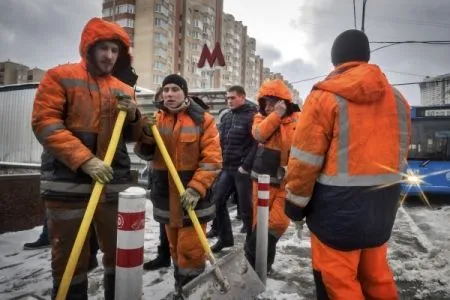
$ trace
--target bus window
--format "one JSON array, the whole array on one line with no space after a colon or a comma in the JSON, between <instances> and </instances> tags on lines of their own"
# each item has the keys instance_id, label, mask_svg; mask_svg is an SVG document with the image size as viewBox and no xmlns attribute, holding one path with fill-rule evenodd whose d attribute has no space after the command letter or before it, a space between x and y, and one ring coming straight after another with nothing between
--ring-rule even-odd
<instances>
[{"instance_id":1,"label":"bus window","mask_svg":"<svg viewBox=\"0 0 450 300\"><path fill-rule=\"evenodd\" d=\"M427 120L425 119L417 119L412 121L412 139L408 157L409 159L426 160L449 160L448 149L449 145L450 133L448 129L448 120L440 119Z\"/></svg>"}]
</instances>

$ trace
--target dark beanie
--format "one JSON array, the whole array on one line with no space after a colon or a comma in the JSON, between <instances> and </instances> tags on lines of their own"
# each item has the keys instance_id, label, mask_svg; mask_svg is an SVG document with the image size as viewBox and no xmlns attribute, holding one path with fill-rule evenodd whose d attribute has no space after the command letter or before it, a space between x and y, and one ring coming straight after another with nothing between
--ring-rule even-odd
<instances>
[{"instance_id":1,"label":"dark beanie","mask_svg":"<svg viewBox=\"0 0 450 300\"><path fill-rule=\"evenodd\" d=\"M370 51L369 42L367 37L364 32L354 29L344 31L344 32L337 36L333 44L331 52L331 59L334 66L340 65L340 64L352 61L363 61L368 62L370 58Z\"/></svg>"},{"instance_id":2,"label":"dark beanie","mask_svg":"<svg viewBox=\"0 0 450 300\"><path fill-rule=\"evenodd\" d=\"M183 91L186 97L188 94L188 88L187 83L185 79L179 75L175 74L170 74L172 75L168 75L163 81L162 86L163 87L168 84L174 84L180 87Z\"/></svg>"}]
</instances>

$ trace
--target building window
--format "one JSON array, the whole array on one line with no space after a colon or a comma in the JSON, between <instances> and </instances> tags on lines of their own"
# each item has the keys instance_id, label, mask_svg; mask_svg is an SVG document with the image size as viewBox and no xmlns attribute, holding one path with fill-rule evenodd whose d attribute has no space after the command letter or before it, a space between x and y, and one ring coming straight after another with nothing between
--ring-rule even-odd
<instances>
[{"instance_id":1,"label":"building window","mask_svg":"<svg viewBox=\"0 0 450 300\"><path fill-rule=\"evenodd\" d=\"M167 21L160 18L155 18L155 23L154 21L155 26L163 28L167 28L168 26L168 25Z\"/></svg>"},{"instance_id":2,"label":"building window","mask_svg":"<svg viewBox=\"0 0 450 300\"><path fill-rule=\"evenodd\" d=\"M154 10L155 12L160 13L166 16L169 16L169 10L167 8L160 4L156 4Z\"/></svg>"},{"instance_id":3,"label":"building window","mask_svg":"<svg viewBox=\"0 0 450 300\"><path fill-rule=\"evenodd\" d=\"M127 13L134 14L135 12L135 6L131 4L121 4L116 7L116 14L120 14Z\"/></svg>"},{"instance_id":4,"label":"building window","mask_svg":"<svg viewBox=\"0 0 450 300\"><path fill-rule=\"evenodd\" d=\"M153 75L153 83L156 84L162 84L163 79L164 81L164 76L160 75Z\"/></svg>"},{"instance_id":5,"label":"building window","mask_svg":"<svg viewBox=\"0 0 450 300\"><path fill-rule=\"evenodd\" d=\"M164 34L160 33L155 33L154 38L154 40L163 44L166 45L168 44L168 40L166 36Z\"/></svg>"},{"instance_id":6,"label":"building window","mask_svg":"<svg viewBox=\"0 0 450 300\"><path fill-rule=\"evenodd\" d=\"M134 20L130 19L118 19L120 20L116 20L116 23L123 27L134 28Z\"/></svg>"},{"instance_id":7,"label":"building window","mask_svg":"<svg viewBox=\"0 0 450 300\"><path fill-rule=\"evenodd\" d=\"M102 16L106 18L107 17L113 16L112 15L112 8L105 8L107 9L103 9L102 14Z\"/></svg>"},{"instance_id":8,"label":"building window","mask_svg":"<svg viewBox=\"0 0 450 300\"><path fill-rule=\"evenodd\" d=\"M154 61L153 68L156 70L164 70L165 66L165 64L161 62L157 61L155 63Z\"/></svg>"},{"instance_id":9,"label":"building window","mask_svg":"<svg viewBox=\"0 0 450 300\"><path fill-rule=\"evenodd\" d=\"M159 48L154 49L156 50L154 51L155 55L162 57L164 57L166 55L166 51L164 49L157 47Z\"/></svg>"}]
</instances>

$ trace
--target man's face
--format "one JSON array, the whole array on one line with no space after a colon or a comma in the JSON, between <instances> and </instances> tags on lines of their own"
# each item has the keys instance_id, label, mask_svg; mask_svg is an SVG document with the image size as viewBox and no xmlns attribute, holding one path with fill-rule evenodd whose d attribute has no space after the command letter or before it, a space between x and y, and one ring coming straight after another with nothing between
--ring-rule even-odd
<instances>
[{"instance_id":1,"label":"man's face","mask_svg":"<svg viewBox=\"0 0 450 300\"><path fill-rule=\"evenodd\" d=\"M166 107L174 109L179 107L183 102L185 100L185 96L183 91L178 85L170 83L171 84L166 84L163 89L162 97L163 97L164 104Z\"/></svg>"},{"instance_id":2,"label":"man's face","mask_svg":"<svg viewBox=\"0 0 450 300\"><path fill-rule=\"evenodd\" d=\"M112 74L111 73L118 58L119 54L119 46L117 43L110 41L100 41L95 47L93 52L94 60L94 64L97 70L100 75Z\"/></svg>"},{"instance_id":3,"label":"man's face","mask_svg":"<svg viewBox=\"0 0 450 300\"><path fill-rule=\"evenodd\" d=\"M227 92L226 99L227 97L227 100L228 108L233 109L235 109L239 107L245 103L245 95L240 95L235 92L235 91Z\"/></svg>"},{"instance_id":4,"label":"man's face","mask_svg":"<svg viewBox=\"0 0 450 300\"><path fill-rule=\"evenodd\" d=\"M275 106L277 102L277 100L273 99L266 99L265 104L265 111L267 115L268 115L274 111L275 110Z\"/></svg>"}]
</instances>

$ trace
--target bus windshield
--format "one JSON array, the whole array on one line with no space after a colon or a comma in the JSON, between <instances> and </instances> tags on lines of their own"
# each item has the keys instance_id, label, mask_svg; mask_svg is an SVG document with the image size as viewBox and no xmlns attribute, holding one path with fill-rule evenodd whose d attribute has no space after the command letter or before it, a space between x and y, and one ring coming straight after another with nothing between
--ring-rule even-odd
<instances>
[{"instance_id":1,"label":"bus windshield","mask_svg":"<svg viewBox=\"0 0 450 300\"><path fill-rule=\"evenodd\" d=\"M408 156L409 159L424 160L449 160L448 150L450 137L450 119L416 119L412 121L412 139Z\"/></svg>"}]
</instances>

